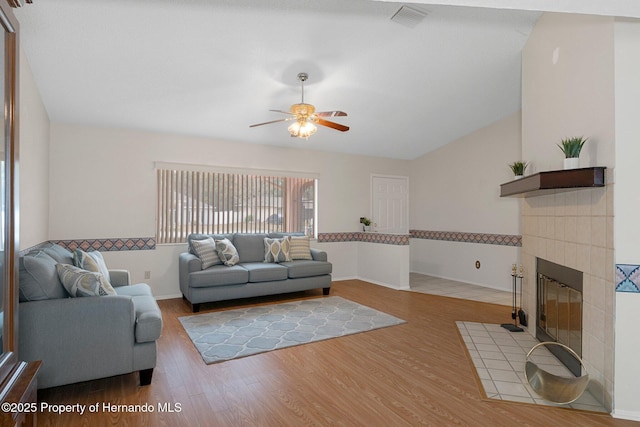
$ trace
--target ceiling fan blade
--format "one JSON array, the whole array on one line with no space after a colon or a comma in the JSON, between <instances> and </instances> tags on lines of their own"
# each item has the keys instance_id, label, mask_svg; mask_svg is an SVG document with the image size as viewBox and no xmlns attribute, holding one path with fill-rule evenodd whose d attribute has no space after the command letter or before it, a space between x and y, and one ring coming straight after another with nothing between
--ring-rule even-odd
<instances>
[{"instance_id":1,"label":"ceiling fan blade","mask_svg":"<svg viewBox=\"0 0 640 427\"><path fill-rule=\"evenodd\" d=\"M317 119L317 124L335 129L336 130L344 132L349 130L349 127L344 125L329 121L321 119Z\"/></svg>"},{"instance_id":2,"label":"ceiling fan blade","mask_svg":"<svg viewBox=\"0 0 640 427\"><path fill-rule=\"evenodd\" d=\"M292 113L288 111L278 110L277 110L272 109L268 111L274 112L283 113L283 114L292 115Z\"/></svg>"},{"instance_id":3,"label":"ceiling fan blade","mask_svg":"<svg viewBox=\"0 0 640 427\"><path fill-rule=\"evenodd\" d=\"M315 113L316 116L321 117L330 117L343 116L347 116L347 113L342 111L327 111L325 112L321 112Z\"/></svg>"},{"instance_id":4,"label":"ceiling fan blade","mask_svg":"<svg viewBox=\"0 0 640 427\"><path fill-rule=\"evenodd\" d=\"M292 118L280 119L267 122L250 125L249 127L255 127L270 124L274 123L281 122L289 121L295 119L295 117L290 117Z\"/></svg>"}]
</instances>

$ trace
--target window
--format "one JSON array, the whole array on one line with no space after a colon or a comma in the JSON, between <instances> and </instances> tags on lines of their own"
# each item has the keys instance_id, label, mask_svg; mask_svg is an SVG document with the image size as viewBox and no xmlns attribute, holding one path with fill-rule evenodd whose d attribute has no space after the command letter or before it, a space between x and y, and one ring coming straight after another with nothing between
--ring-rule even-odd
<instances>
[{"instance_id":1,"label":"window","mask_svg":"<svg viewBox=\"0 0 640 427\"><path fill-rule=\"evenodd\" d=\"M157 244L185 242L189 233L229 233L236 232L249 233L272 232L301 232L312 237L315 233L316 179L305 177L270 176L242 173L232 173L201 170L185 170L170 168L157 168L158 183Z\"/></svg>"}]
</instances>

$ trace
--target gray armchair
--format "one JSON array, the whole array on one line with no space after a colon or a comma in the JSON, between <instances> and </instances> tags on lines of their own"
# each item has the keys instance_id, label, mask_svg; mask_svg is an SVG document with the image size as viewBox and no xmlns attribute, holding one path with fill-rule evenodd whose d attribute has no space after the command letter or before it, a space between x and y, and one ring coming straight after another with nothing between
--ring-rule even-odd
<instances>
[{"instance_id":1,"label":"gray armchair","mask_svg":"<svg viewBox=\"0 0 640 427\"><path fill-rule=\"evenodd\" d=\"M72 263L72 253L56 245L51 245L20 258L19 350L19 358L26 361L43 360L38 379L38 388L46 388L139 371L141 386L150 384L157 354L156 341L161 334L162 324L161 313L148 285L144 284L129 285L129 273L122 270L109 270L110 282L118 295L70 298L55 274L55 265L59 263Z\"/></svg>"}]
</instances>

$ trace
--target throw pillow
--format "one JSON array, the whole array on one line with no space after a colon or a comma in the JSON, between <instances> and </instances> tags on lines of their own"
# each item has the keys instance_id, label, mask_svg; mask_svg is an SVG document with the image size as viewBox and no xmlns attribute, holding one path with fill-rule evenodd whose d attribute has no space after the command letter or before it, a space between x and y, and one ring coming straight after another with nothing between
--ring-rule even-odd
<instances>
[{"instance_id":1,"label":"throw pillow","mask_svg":"<svg viewBox=\"0 0 640 427\"><path fill-rule=\"evenodd\" d=\"M278 263L292 260L289 254L290 248L290 240L289 236L282 238L264 238L265 254L264 262L271 263Z\"/></svg>"},{"instance_id":2,"label":"throw pillow","mask_svg":"<svg viewBox=\"0 0 640 427\"><path fill-rule=\"evenodd\" d=\"M206 269L214 265L223 264L217 252L216 248L216 244L213 238L209 237L202 240L192 240L191 244L196 256L201 260L202 264L202 270Z\"/></svg>"},{"instance_id":3,"label":"throw pillow","mask_svg":"<svg viewBox=\"0 0 640 427\"><path fill-rule=\"evenodd\" d=\"M58 275L68 293L73 297L97 296L116 295L115 291L111 285L102 274L88 271L82 269L68 264L57 264L56 267Z\"/></svg>"},{"instance_id":4,"label":"throw pillow","mask_svg":"<svg viewBox=\"0 0 640 427\"><path fill-rule=\"evenodd\" d=\"M310 250L310 240L308 236L290 236L290 256L292 260L313 260Z\"/></svg>"},{"instance_id":5,"label":"throw pillow","mask_svg":"<svg viewBox=\"0 0 640 427\"><path fill-rule=\"evenodd\" d=\"M108 283L110 280L109 272L103 257L99 251L85 252L79 248L74 251L74 266L84 270L102 274Z\"/></svg>"},{"instance_id":6,"label":"throw pillow","mask_svg":"<svg viewBox=\"0 0 640 427\"><path fill-rule=\"evenodd\" d=\"M216 245L216 249L219 257L226 266L232 266L236 264L240 261L239 256L237 250L230 240L225 238L220 240L215 240Z\"/></svg>"},{"instance_id":7,"label":"throw pillow","mask_svg":"<svg viewBox=\"0 0 640 427\"><path fill-rule=\"evenodd\" d=\"M57 244L51 243L42 249L45 253L54 259L58 263L73 264L73 253L70 251Z\"/></svg>"},{"instance_id":8,"label":"throw pillow","mask_svg":"<svg viewBox=\"0 0 640 427\"><path fill-rule=\"evenodd\" d=\"M56 267L57 262L50 256L42 251L26 255L20 259L19 268L19 302L52 299L67 298L68 294L59 279L57 274Z\"/></svg>"}]
</instances>

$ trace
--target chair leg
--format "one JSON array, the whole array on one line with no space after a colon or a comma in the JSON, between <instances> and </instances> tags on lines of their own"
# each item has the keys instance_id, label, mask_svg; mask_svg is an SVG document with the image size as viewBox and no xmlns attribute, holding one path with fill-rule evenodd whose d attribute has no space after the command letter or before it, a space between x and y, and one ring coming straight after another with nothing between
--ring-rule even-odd
<instances>
[{"instance_id":1,"label":"chair leg","mask_svg":"<svg viewBox=\"0 0 640 427\"><path fill-rule=\"evenodd\" d=\"M140 370L139 373L140 385L142 386L146 386L151 384L153 373L154 368L152 368L148 369Z\"/></svg>"}]
</instances>

